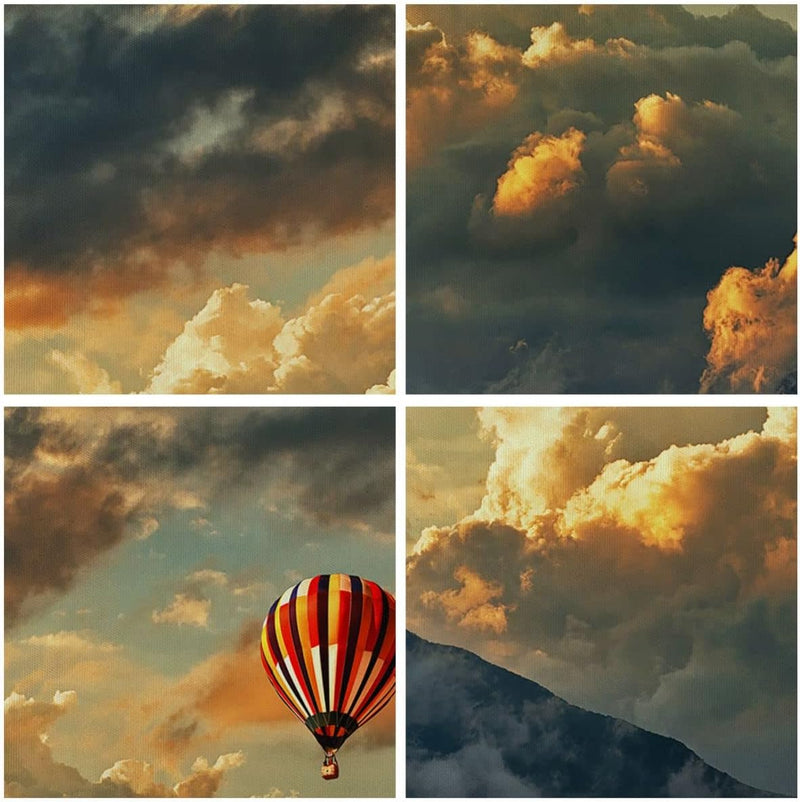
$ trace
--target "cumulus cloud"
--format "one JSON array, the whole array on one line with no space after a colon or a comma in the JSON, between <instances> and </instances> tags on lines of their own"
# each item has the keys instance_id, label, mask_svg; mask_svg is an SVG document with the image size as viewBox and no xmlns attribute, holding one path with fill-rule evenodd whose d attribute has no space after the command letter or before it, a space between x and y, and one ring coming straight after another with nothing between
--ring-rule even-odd
<instances>
[{"instance_id":1,"label":"cumulus cloud","mask_svg":"<svg viewBox=\"0 0 800 802\"><path fill-rule=\"evenodd\" d=\"M498 180L493 205L494 214L505 215L520 215L529 214L548 202L559 199L578 188L582 171L580 156L585 140L585 133L570 127L561 137L544 136L538 133L531 134L513 153L506 172Z\"/></svg>"},{"instance_id":2,"label":"cumulus cloud","mask_svg":"<svg viewBox=\"0 0 800 802\"><path fill-rule=\"evenodd\" d=\"M506 605L491 604L491 600L503 596L503 586L483 580L480 575L461 565L452 575L462 586L457 590L448 590L440 594L425 592L419 597L424 606L439 606L444 610L448 618L457 622L458 626L480 630L493 631L496 635L504 632L507 626Z\"/></svg>"},{"instance_id":3,"label":"cumulus cloud","mask_svg":"<svg viewBox=\"0 0 800 802\"><path fill-rule=\"evenodd\" d=\"M566 61L573 58L579 58L583 54L597 50L594 42L590 39L581 40L571 38L561 22L555 22L548 26L532 26L530 35L531 44L521 57L523 62L527 67L535 68L544 62L551 61Z\"/></svg>"},{"instance_id":4,"label":"cumulus cloud","mask_svg":"<svg viewBox=\"0 0 800 802\"><path fill-rule=\"evenodd\" d=\"M192 766L191 775L174 786L174 795L178 797L204 797L213 796L218 789L226 772L244 764L245 760L242 751L220 755L212 766L205 757L198 757Z\"/></svg>"},{"instance_id":5,"label":"cumulus cloud","mask_svg":"<svg viewBox=\"0 0 800 802\"><path fill-rule=\"evenodd\" d=\"M364 394L394 394L396 390L396 369L392 369L386 380L386 382L382 384L376 384L366 390Z\"/></svg>"},{"instance_id":6,"label":"cumulus cloud","mask_svg":"<svg viewBox=\"0 0 800 802\"><path fill-rule=\"evenodd\" d=\"M780 390L793 373L796 392L797 349L797 247L782 264L774 258L762 268L751 270L740 267L731 267L724 273L718 285L707 294L708 302L703 315L703 324L712 342L707 357L708 366L700 379L701 392L775 392Z\"/></svg>"},{"instance_id":7,"label":"cumulus cloud","mask_svg":"<svg viewBox=\"0 0 800 802\"><path fill-rule=\"evenodd\" d=\"M201 628L207 628L209 615L211 608L211 600L193 597L183 593L179 593L174 596L173 601L162 610L153 610L151 618L154 623L172 623L180 625L184 624Z\"/></svg>"},{"instance_id":8,"label":"cumulus cloud","mask_svg":"<svg viewBox=\"0 0 800 802\"><path fill-rule=\"evenodd\" d=\"M216 290L201 311L185 325L184 330L167 349L159 365L155 367L147 392L156 393L180 392L195 393L230 391L229 386L242 387L241 375L246 374L253 387L268 380L276 365L270 358L272 341L284 325L280 309L267 302L248 299L248 288L237 283L229 287Z\"/></svg>"},{"instance_id":9,"label":"cumulus cloud","mask_svg":"<svg viewBox=\"0 0 800 802\"><path fill-rule=\"evenodd\" d=\"M51 701L38 701L13 691L4 701L5 742L5 793L9 796L33 796L90 795L91 783L84 779L75 768L53 760L47 736L49 728L77 702L74 691L56 693Z\"/></svg>"},{"instance_id":10,"label":"cumulus cloud","mask_svg":"<svg viewBox=\"0 0 800 802\"><path fill-rule=\"evenodd\" d=\"M473 31L466 35L463 46L455 47L449 44L443 31L429 23L407 27L407 61L409 65L407 81L407 155L410 165L415 166L428 159L431 146L448 140L452 135L452 126L472 128L480 126L515 100L518 89L516 74L519 70L520 54L513 48L503 46L485 32Z\"/></svg>"},{"instance_id":11,"label":"cumulus cloud","mask_svg":"<svg viewBox=\"0 0 800 802\"><path fill-rule=\"evenodd\" d=\"M152 534L161 516L176 510L203 509L207 500L223 497L230 502L257 483L267 497L276 496L319 526L342 525L365 531L391 532L394 518L394 432L392 410L51 410L7 409L5 423L6 490L5 501L5 604L7 625L12 626L34 606L71 587L86 566L127 538ZM195 596L188 587L172 613L161 610L158 615L176 615ZM192 621L202 621L203 604L192 604Z\"/></svg>"},{"instance_id":12,"label":"cumulus cloud","mask_svg":"<svg viewBox=\"0 0 800 802\"><path fill-rule=\"evenodd\" d=\"M370 260L337 272L322 289L311 297L304 312L287 320L280 308L261 300L248 300L248 287L237 284L216 291L165 352L145 391L152 393L209 393L340 392L363 393L382 382L394 367L394 293L390 290L394 259Z\"/></svg>"},{"instance_id":13,"label":"cumulus cloud","mask_svg":"<svg viewBox=\"0 0 800 802\"><path fill-rule=\"evenodd\" d=\"M192 796L207 797L215 795L228 771L244 764L245 758L242 751L220 755L212 766L204 757L198 757L192 766L190 774L170 787L156 780L156 770L152 764L138 759L122 759L101 773L98 783L87 780L75 768L53 760L48 729L60 718L77 704L77 694L73 691L57 691L51 702L44 702L13 692L5 699L5 790L7 796L44 797L73 796L98 797L117 796L185 797Z\"/></svg>"},{"instance_id":14,"label":"cumulus cloud","mask_svg":"<svg viewBox=\"0 0 800 802\"><path fill-rule=\"evenodd\" d=\"M791 408L772 410L762 428L715 441L661 447L654 456L637 460L621 457L626 448L626 415L605 410L482 410L482 424L497 446L480 508L453 525L425 529L408 564L408 625L434 637L475 649L485 657L531 676L574 703L616 715L685 741L708 761L755 785L790 792L790 773L779 770L776 754L793 766L794 722L779 711L794 709L796 644L796 412ZM766 725L776 736L765 747L759 736ZM697 695L708 694L708 705L696 705Z\"/></svg>"}]
</instances>

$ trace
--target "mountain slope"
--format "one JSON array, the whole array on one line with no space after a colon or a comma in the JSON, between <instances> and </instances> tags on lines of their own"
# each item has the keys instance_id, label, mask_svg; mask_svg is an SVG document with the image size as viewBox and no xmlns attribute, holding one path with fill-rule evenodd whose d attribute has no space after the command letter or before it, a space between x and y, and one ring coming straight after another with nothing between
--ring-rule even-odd
<instances>
[{"instance_id":1,"label":"mountain slope","mask_svg":"<svg viewBox=\"0 0 800 802\"><path fill-rule=\"evenodd\" d=\"M743 784L708 765L679 741L651 733L621 720L583 710L560 699L536 683L491 664L462 649L432 644L407 632L407 793L408 797L533 796L647 797L658 796L773 796Z\"/></svg>"}]
</instances>

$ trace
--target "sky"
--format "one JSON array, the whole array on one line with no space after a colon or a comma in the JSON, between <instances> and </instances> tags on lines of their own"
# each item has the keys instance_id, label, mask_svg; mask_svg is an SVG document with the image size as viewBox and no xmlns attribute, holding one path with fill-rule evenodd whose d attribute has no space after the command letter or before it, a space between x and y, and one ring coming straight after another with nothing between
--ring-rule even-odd
<instances>
[{"instance_id":1,"label":"sky","mask_svg":"<svg viewBox=\"0 0 800 802\"><path fill-rule=\"evenodd\" d=\"M684 743L707 763L756 788L796 795L796 573L797 458L796 409L734 408L555 408L409 409L407 429L407 629L432 642L459 646L540 684L569 703L621 719Z\"/></svg>"},{"instance_id":2,"label":"sky","mask_svg":"<svg viewBox=\"0 0 800 802\"><path fill-rule=\"evenodd\" d=\"M394 594L394 412L388 409L13 409L5 410L5 781L8 796L393 796L395 775L393 704L350 739L340 752L341 778L328 784L319 777L322 751L311 734L280 701L268 681L259 658L261 624L274 599L305 576L341 572L365 576Z\"/></svg>"},{"instance_id":3,"label":"sky","mask_svg":"<svg viewBox=\"0 0 800 802\"><path fill-rule=\"evenodd\" d=\"M407 10L407 320L408 390L414 393L712 393L793 391L796 386L796 20L786 21L787 9L722 6L713 17L705 5L691 13L681 6L409 6Z\"/></svg>"},{"instance_id":4,"label":"sky","mask_svg":"<svg viewBox=\"0 0 800 802\"><path fill-rule=\"evenodd\" d=\"M6 391L11 392L294 393L391 392L394 366L394 197L395 141L394 12L391 6L67 6L14 6L5 9L5 253Z\"/></svg>"}]
</instances>

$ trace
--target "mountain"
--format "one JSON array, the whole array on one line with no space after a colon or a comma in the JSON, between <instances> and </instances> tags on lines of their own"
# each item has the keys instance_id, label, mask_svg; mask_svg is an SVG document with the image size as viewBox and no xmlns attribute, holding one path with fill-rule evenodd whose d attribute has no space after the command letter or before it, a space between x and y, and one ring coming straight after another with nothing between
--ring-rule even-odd
<instances>
[{"instance_id":1,"label":"mountain","mask_svg":"<svg viewBox=\"0 0 800 802\"><path fill-rule=\"evenodd\" d=\"M462 649L434 644L407 632L407 797L541 796L642 797L775 796L744 784L707 764L680 741L651 733L616 718L591 712L569 704L536 683L491 664Z\"/></svg>"}]
</instances>

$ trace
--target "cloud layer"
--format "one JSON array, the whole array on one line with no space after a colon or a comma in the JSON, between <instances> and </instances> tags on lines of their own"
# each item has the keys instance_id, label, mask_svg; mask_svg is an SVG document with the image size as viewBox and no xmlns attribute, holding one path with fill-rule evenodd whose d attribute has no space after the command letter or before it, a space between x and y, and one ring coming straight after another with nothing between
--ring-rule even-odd
<instances>
[{"instance_id":1,"label":"cloud layer","mask_svg":"<svg viewBox=\"0 0 800 802\"><path fill-rule=\"evenodd\" d=\"M643 460L619 458L626 447L626 413L601 410L483 410L482 425L497 447L486 481L486 493L477 511L452 525L424 529L408 564L408 626L437 639L473 648L487 658L530 676L576 704L622 717L650 730L676 736L713 764L752 784L791 793L795 722L781 711L794 710L796 657L796 417L794 409L772 410L762 428L719 441L670 446Z\"/></svg>"},{"instance_id":2,"label":"cloud layer","mask_svg":"<svg viewBox=\"0 0 800 802\"><path fill-rule=\"evenodd\" d=\"M11 288L77 273L92 291L64 297L52 313L90 303L93 291L119 294L157 283L176 261L192 263L215 248L236 254L282 248L303 236L339 233L389 218L393 212L393 16L380 7L303 8L283 7L200 8L187 15L163 7L113 8L88 7L65 9L21 7L9 13L6 26L7 82L6 260L11 268ZM22 326L36 316L31 309L15 321ZM308 186L330 188L309 193Z\"/></svg>"},{"instance_id":3,"label":"cloud layer","mask_svg":"<svg viewBox=\"0 0 800 802\"><path fill-rule=\"evenodd\" d=\"M341 526L381 533L392 532L394 519L394 432L392 410L103 410L49 410L7 409L5 432L6 480L5 513L5 605L7 625L15 624L27 605L69 588L83 568L126 538L146 538L158 528L159 517L175 510L204 510L209 502L224 497L229 501L258 486L270 504L289 504L295 512L322 527ZM156 614L162 621L202 626L207 613L202 597L189 588Z\"/></svg>"},{"instance_id":4,"label":"cloud layer","mask_svg":"<svg viewBox=\"0 0 800 802\"><path fill-rule=\"evenodd\" d=\"M732 264L758 264L781 253L795 232L796 93L795 38L789 26L753 11L733 11L720 18L697 18L680 8L503 8L483 6L457 11L437 6L410 7L407 47L409 358L410 390L422 392L550 392L617 392L696 391L706 349L701 318L705 294ZM540 367L542 354L556 354L555 366Z\"/></svg>"},{"instance_id":5,"label":"cloud layer","mask_svg":"<svg viewBox=\"0 0 800 802\"><path fill-rule=\"evenodd\" d=\"M48 797L71 796L98 797L209 797L215 795L227 772L244 764L244 755L240 752L220 755L212 765L203 756L196 758L189 775L170 787L156 781L152 764L136 759L121 759L104 771L96 782L86 779L74 768L54 760L48 743L50 726L78 702L74 691L56 692L52 702L38 701L13 692L5 700L5 793L9 796Z\"/></svg>"}]
</instances>

